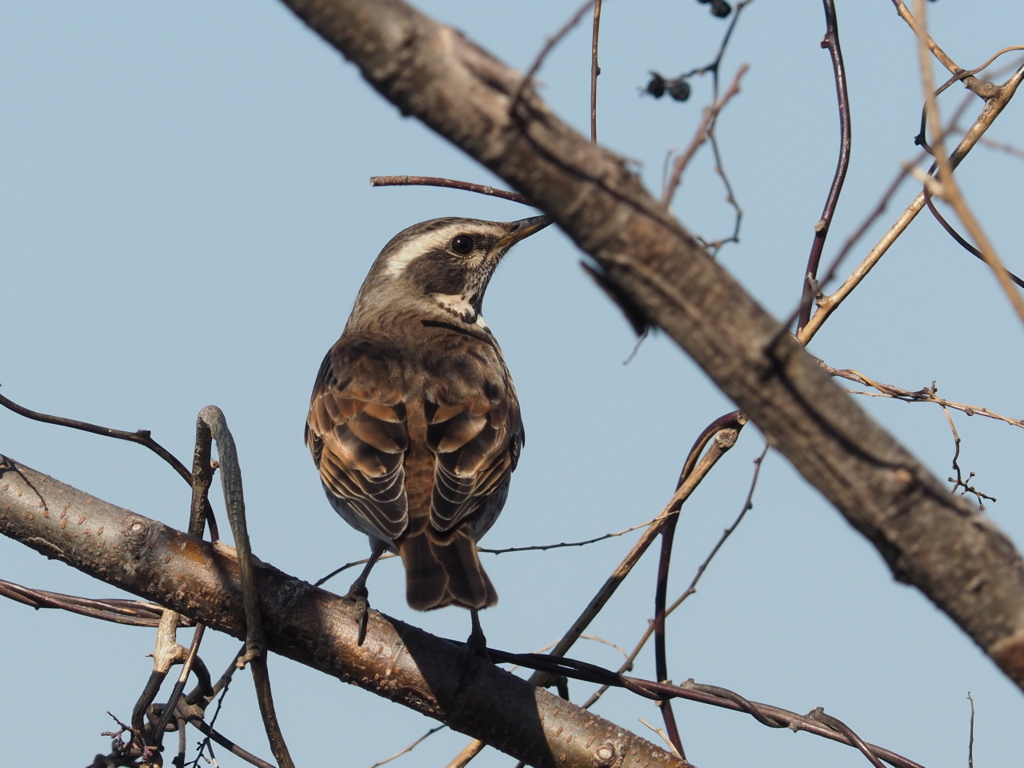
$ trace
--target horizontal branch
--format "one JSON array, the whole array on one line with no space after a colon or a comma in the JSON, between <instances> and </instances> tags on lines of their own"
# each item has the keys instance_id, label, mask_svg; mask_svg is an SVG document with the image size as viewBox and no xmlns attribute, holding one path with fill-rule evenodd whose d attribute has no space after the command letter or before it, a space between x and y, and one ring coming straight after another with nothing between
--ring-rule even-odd
<instances>
[{"instance_id":1,"label":"horizontal branch","mask_svg":"<svg viewBox=\"0 0 1024 768\"><path fill-rule=\"evenodd\" d=\"M1010 542L982 513L951 494L916 458L864 413L803 348L728 275L645 189L624 159L589 141L551 113L528 81L452 29L438 23L399 0L283 0L299 18L360 68L363 77L405 115L414 116L504 179L546 213L591 257L605 285L626 306L665 331L759 427L771 443L879 550L898 580L913 584L948 614L1019 686L1024 687L1024 563Z\"/></svg>"},{"instance_id":2,"label":"horizontal branch","mask_svg":"<svg viewBox=\"0 0 1024 768\"><path fill-rule=\"evenodd\" d=\"M605 766L685 766L682 761L650 743L471 654L456 645L372 610L363 646L356 644L357 614L353 603L262 563L257 563L256 576L268 650L423 713L534 766L594 768ZM0 455L0 533L116 587L161 604L209 627L242 639L246 634L237 560L233 548L196 539L159 522L116 507Z\"/></svg>"}]
</instances>

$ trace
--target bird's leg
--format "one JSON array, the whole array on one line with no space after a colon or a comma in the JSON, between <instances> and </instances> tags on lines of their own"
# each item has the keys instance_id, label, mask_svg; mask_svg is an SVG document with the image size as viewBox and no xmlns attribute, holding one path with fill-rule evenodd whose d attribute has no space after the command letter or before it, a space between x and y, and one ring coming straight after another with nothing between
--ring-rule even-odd
<instances>
[{"instance_id":1,"label":"bird's leg","mask_svg":"<svg viewBox=\"0 0 1024 768\"><path fill-rule=\"evenodd\" d=\"M466 650L489 661L490 657L487 651L486 638L482 630L479 618L479 611L475 609L470 609L472 626L471 633L466 644Z\"/></svg>"},{"instance_id":2,"label":"bird's leg","mask_svg":"<svg viewBox=\"0 0 1024 768\"><path fill-rule=\"evenodd\" d=\"M486 645L486 640L480 624L478 610L470 608L472 625L472 631L463 648L458 682L455 690L460 692L468 686L472 678L471 671L476 669L478 664L482 661L489 662L491 661Z\"/></svg>"},{"instance_id":3,"label":"bird's leg","mask_svg":"<svg viewBox=\"0 0 1024 768\"><path fill-rule=\"evenodd\" d=\"M357 645L361 646L365 639L367 626L369 605L368 600L368 591L366 584L370 572L377 561L385 551L385 545L381 542L374 540L371 543L371 553L363 569L351 586L346 597L355 601L358 614L358 628Z\"/></svg>"}]
</instances>

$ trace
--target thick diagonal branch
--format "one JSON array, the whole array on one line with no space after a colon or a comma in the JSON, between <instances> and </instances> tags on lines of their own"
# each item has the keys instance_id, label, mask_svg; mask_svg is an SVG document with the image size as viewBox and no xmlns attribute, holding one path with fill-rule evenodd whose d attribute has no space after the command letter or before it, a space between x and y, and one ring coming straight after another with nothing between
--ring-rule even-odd
<instances>
[{"instance_id":1,"label":"thick diagonal branch","mask_svg":"<svg viewBox=\"0 0 1024 768\"><path fill-rule=\"evenodd\" d=\"M548 768L639 767L681 768L685 763L627 731L465 652L462 648L372 611L364 645L356 644L357 618L353 603L260 563L254 568L267 649L409 707L487 743L531 765ZM232 548L199 540L155 521L111 505L0 455L0 532L105 582L160 604L215 629L243 639L246 629L237 557Z\"/></svg>"}]
</instances>

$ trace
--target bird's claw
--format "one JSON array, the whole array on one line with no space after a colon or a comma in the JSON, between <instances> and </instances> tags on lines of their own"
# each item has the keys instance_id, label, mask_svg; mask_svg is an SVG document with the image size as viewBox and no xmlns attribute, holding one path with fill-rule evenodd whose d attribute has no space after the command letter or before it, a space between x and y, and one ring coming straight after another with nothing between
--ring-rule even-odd
<instances>
[{"instance_id":1,"label":"bird's claw","mask_svg":"<svg viewBox=\"0 0 1024 768\"><path fill-rule=\"evenodd\" d=\"M358 631L357 634L357 645L362 646L364 642L367 630L369 606L368 597L368 590L364 587L353 585L346 597L354 601L357 614Z\"/></svg>"},{"instance_id":2,"label":"bird's claw","mask_svg":"<svg viewBox=\"0 0 1024 768\"><path fill-rule=\"evenodd\" d=\"M464 651L467 655L471 654L486 661L490 662L491 660L487 647L486 638L482 630L477 612L474 609L471 613L472 619L472 631L464 647Z\"/></svg>"},{"instance_id":3,"label":"bird's claw","mask_svg":"<svg viewBox=\"0 0 1024 768\"><path fill-rule=\"evenodd\" d=\"M464 646L464 653L467 657L474 656L485 661L491 662L491 660L486 643L486 639L482 634L478 636L471 635Z\"/></svg>"}]
</instances>

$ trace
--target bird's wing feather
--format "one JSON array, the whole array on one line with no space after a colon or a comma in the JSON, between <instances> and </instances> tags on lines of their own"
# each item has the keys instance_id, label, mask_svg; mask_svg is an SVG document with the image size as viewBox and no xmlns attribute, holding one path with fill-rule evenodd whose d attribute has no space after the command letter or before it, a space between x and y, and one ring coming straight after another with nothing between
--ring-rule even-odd
<instances>
[{"instance_id":1,"label":"bird's wing feather","mask_svg":"<svg viewBox=\"0 0 1024 768\"><path fill-rule=\"evenodd\" d=\"M306 439L325 488L366 525L356 526L367 532L374 531L383 539L393 540L405 530L408 520L408 505L405 489L404 455L409 442L405 405L400 394L385 378L360 376L360 362L347 360L346 375L342 380L329 368L326 360L312 397L306 428ZM364 386L367 381L379 381L382 386Z\"/></svg>"},{"instance_id":2,"label":"bird's wing feather","mask_svg":"<svg viewBox=\"0 0 1024 768\"><path fill-rule=\"evenodd\" d=\"M522 437L522 425L518 405L509 381L508 389L503 388L499 397L492 388L486 388L455 406L427 403L427 442L436 459L431 509L431 524L438 531L449 531L463 520L486 507L489 498L507 482L515 466ZM488 510L495 514L500 510Z\"/></svg>"}]
</instances>

